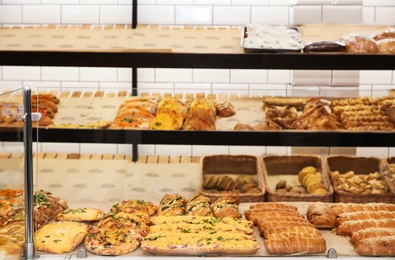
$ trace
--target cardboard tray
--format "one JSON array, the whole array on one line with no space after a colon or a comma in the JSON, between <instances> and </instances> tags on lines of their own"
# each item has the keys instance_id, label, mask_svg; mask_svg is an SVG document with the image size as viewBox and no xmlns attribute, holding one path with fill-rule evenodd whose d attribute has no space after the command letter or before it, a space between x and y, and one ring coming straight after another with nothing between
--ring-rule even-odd
<instances>
[{"instance_id":1,"label":"cardboard tray","mask_svg":"<svg viewBox=\"0 0 395 260\"><path fill-rule=\"evenodd\" d=\"M212 202L213 202L222 196L231 194L237 197L240 202L261 202L265 200L265 195L266 189L261 166L258 157L253 155L209 155L201 157L200 163L202 178L202 184L200 193L210 198ZM235 180L238 177L252 177L256 182L261 192L257 193L235 193L231 191L220 191L217 189L209 189L211 190L204 189L204 179L208 176L222 177L229 176Z\"/></svg>"},{"instance_id":2,"label":"cardboard tray","mask_svg":"<svg viewBox=\"0 0 395 260\"><path fill-rule=\"evenodd\" d=\"M328 172L329 176L331 171L339 171L341 174L350 171L354 171L355 174L367 174L376 172L380 173L381 177L386 183L389 188L390 192L385 194L359 194L348 192L342 191L337 188L337 182L330 178L334 189L334 201L336 202L369 203L373 202L380 203L394 203L395 197L394 185L389 185L388 181L384 177L384 169L385 165L381 159L374 157L341 156L328 156L326 159L326 164L328 168Z\"/></svg>"},{"instance_id":3,"label":"cardboard tray","mask_svg":"<svg viewBox=\"0 0 395 260\"><path fill-rule=\"evenodd\" d=\"M285 155L281 156L273 155L262 156L261 160L263 164L263 168L264 178L266 182L267 200L272 202L289 201L309 201L313 202L317 201L326 202L333 202L333 191L327 171L324 165L324 161L321 157L313 155ZM325 194L320 195L304 193L302 194L288 193L283 194L275 192L275 187L278 181L285 180L290 184L294 186L300 184L298 180L298 174L303 168L308 166L312 166L316 168L320 171L322 177L322 181L325 187L329 191Z\"/></svg>"}]
</instances>

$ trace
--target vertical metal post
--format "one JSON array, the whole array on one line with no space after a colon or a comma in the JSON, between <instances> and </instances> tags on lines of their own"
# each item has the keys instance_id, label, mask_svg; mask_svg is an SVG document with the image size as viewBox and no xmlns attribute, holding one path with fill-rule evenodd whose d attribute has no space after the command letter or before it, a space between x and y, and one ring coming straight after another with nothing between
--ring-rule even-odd
<instances>
[{"instance_id":1,"label":"vertical metal post","mask_svg":"<svg viewBox=\"0 0 395 260\"><path fill-rule=\"evenodd\" d=\"M33 219L33 175L32 140L32 112L31 95L31 91L29 87L24 87L24 112L23 116L24 124L24 180L25 206L25 235L24 254L23 259L35 259L38 257L35 253L33 237L34 232Z\"/></svg>"},{"instance_id":2,"label":"vertical metal post","mask_svg":"<svg viewBox=\"0 0 395 260\"><path fill-rule=\"evenodd\" d=\"M132 9L132 27L134 30L137 26L138 16L137 18L138 14L138 10L137 12L138 6L138 0L133 0Z\"/></svg>"},{"instance_id":3,"label":"vertical metal post","mask_svg":"<svg viewBox=\"0 0 395 260\"><path fill-rule=\"evenodd\" d=\"M137 69L138 68L134 67L132 69L132 96L137 96L138 94L138 78L137 73L138 75ZM138 146L137 144L133 144L132 151L132 161L135 162L138 160Z\"/></svg>"}]
</instances>

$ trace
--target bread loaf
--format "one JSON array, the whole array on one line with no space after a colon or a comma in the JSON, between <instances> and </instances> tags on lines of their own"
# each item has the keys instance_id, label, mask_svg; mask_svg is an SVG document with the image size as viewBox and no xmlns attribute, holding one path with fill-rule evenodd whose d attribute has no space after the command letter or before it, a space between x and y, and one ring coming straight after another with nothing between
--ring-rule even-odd
<instances>
[{"instance_id":1,"label":"bread loaf","mask_svg":"<svg viewBox=\"0 0 395 260\"><path fill-rule=\"evenodd\" d=\"M255 224L259 219L263 219L275 217L290 217L305 218L299 212L293 211L266 211L263 209L249 209L244 212L246 219L253 221Z\"/></svg>"},{"instance_id":2,"label":"bread loaf","mask_svg":"<svg viewBox=\"0 0 395 260\"><path fill-rule=\"evenodd\" d=\"M326 251L326 241L321 237L308 238L302 237L289 237L291 238L274 239L264 240L264 246L268 254L273 255L283 255L301 253L311 254L315 254L322 253Z\"/></svg>"},{"instance_id":3,"label":"bread loaf","mask_svg":"<svg viewBox=\"0 0 395 260\"><path fill-rule=\"evenodd\" d=\"M337 221L337 225L341 225L343 222L353 220L371 220L375 219L377 220L382 219L395 218L395 211L391 212L392 211L361 211L357 212L351 212L343 213L338 216L336 220Z\"/></svg>"},{"instance_id":4,"label":"bread loaf","mask_svg":"<svg viewBox=\"0 0 395 260\"><path fill-rule=\"evenodd\" d=\"M313 225L307 221L308 222L300 221L285 221L267 222L263 222L265 221L259 222L258 220L258 226L260 230L260 235L263 236L264 236L264 231L272 228L279 227L309 227L314 228L314 225Z\"/></svg>"},{"instance_id":5,"label":"bread loaf","mask_svg":"<svg viewBox=\"0 0 395 260\"><path fill-rule=\"evenodd\" d=\"M270 235L276 233L309 233L314 235L321 236L321 233L316 228L307 226L298 226L286 227L282 227L278 226L280 227L275 227L264 230L262 234L261 232L261 235L266 238Z\"/></svg>"},{"instance_id":6,"label":"bread loaf","mask_svg":"<svg viewBox=\"0 0 395 260\"><path fill-rule=\"evenodd\" d=\"M337 216L341 214L342 213L348 212L365 211L379 211L383 210L390 211L395 211L395 204L381 203L369 203L365 204L353 203L337 203L332 206L332 208Z\"/></svg>"},{"instance_id":7,"label":"bread loaf","mask_svg":"<svg viewBox=\"0 0 395 260\"><path fill-rule=\"evenodd\" d=\"M352 244L354 244L359 241L363 239L377 237L386 236L395 235L395 228L366 228L368 229L363 229L354 233L351 237L350 239Z\"/></svg>"},{"instance_id":8,"label":"bread loaf","mask_svg":"<svg viewBox=\"0 0 395 260\"><path fill-rule=\"evenodd\" d=\"M395 228L395 219L384 219L382 220L362 220L346 221L341 224L337 229L336 234L340 235L351 236L356 232L363 229L370 228Z\"/></svg>"},{"instance_id":9,"label":"bread loaf","mask_svg":"<svg viewBox=\"0 0 395 260\"><path fill-rule=\"evenodd\" d=\"M386 236L370 238L363 239L355 243L354 248L357 253L361 255L372 256L395 256L395 235L391 235L393 236Z\"/></svg>"},{"instance_id":10,"label":"bread loaf","mask_svg":"<svg viewBox=\"0 0 395 260\"><path fill-rule=\"evenodd\" d=\"M261 203L257 203L250 206L250 209L271 209L282 210L293 211L297 211L298 209L296 206L283 204L282 203L272 202L263 202Z\"/></svg>"},{"instance_id":11,"label":"bread loaf","mask_svg":"<svg viewBox=\"0 0 395 260\"><path fill-rule=\"evenodd\" d=\"M320 228L334 228L336 224L336 215L333 209L328 205L322 202L312 203L308 208L307 213L307 218L315 227Z\"/></svg>"}]
</instances>

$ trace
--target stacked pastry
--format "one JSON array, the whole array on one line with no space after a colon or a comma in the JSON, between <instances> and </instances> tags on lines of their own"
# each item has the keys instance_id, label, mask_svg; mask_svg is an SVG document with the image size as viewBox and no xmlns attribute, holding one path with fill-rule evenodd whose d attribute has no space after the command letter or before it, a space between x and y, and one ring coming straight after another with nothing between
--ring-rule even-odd
<instances>
[{"instance_id":1,"label":"stacked pastry","mask_svg":"<svg viewBox=\"0 0 395 260\"><path fill-rule=\"evenodd\" d=\"M394 129L394 125L391 120L389 116L384 112L383 112L372 98L347 98L345 99L338 99L332 101L332 107L333 113L339 117L343 127L349 130L368 130L372 131L377 130L390 131Z\"/></svg>"},{"instance_id":2,"label":"stacked pastry","mask_svg":"<svg viewBox=\"0 0 395 260\"><path fill-rule=\"evenodd\" d=\"M110 127L112 128L135 129L148 129L151 121L155 116L156 111L157 107L157 102L153 99L140 97L126 100L121 104L118 110L115 118L112 123Z\"/></svg>"},{"instance_id":3,"label":"stacked pastry","mask_svg":"<svg viewBox=\"0 0 395 260\"><path fill-rule=\"evenodd\" d=\"M84 244L85 247L89 252L100 255L124 255L134 251L140 244L140 240L148 234L150 222L150 216L156 214L158 207L154 204L150 202L142 200L129 200L127 201L123 201L112 206L110 213L105 215L98 223L97 225L91 227L85 239Z\"/></svg>"},{"instance_id":4,"label":"stacked pastry","mask_svg":"<svg viewBox=\"0 0 395 260\"><path fill-rule=\"evenodd\" d=\"M322 175L315 167L311 166L307 166L302 169L298 174L298 179L299 181L304 187L308 193L309 194L324 194L328 193L328 191L325 187L322 180Z\"/></svg>"},{"instance_id":5,"label":"stacked pastry","mask_svg":"<svg viewBox=\"0 0 395 260\"><path fill-rule=\"evenodd\" d=\"M200 98L192 101L184 122L182 129L187 130L216 130L215 124L216 116L216 107L214 103L210 100L204 98Z\"/></svg>"},{"instance_id":6,"label":"stacked pastry","mask_svg":"<svg viewBox=\"0 0 395 260\"><path fill-rule=\"evenodd\" d=\"M177 130L181 128L187 113L188 109L186 105L179 99L174 97L166 98L160 101L156 114L152 121L150 122L149 129L156 130Z\"/></svg>"},{"instance_id":7,"label":"stacked pastry","mask_svg":"<svg viewBox=\"0 0 395 260\"><path fill-rule=\"evenodd\" d=\"M258 186L258 184L255 179L251 176L241 175L235 178L227 175L222 176L204 176L203 183L203 188L208 191L212 191L216 193L218 192L225 193L230 193L234 194L243 193L261 193L262 191Z\"/></svg>"},{"instance_id":8,"label":"stacked pastry","mask_svg":"<svg viewBox=\"0 0 395 260\"><path fill-rule=\"evenodd\" d=\"M165 196L165 200L170 203L162 204L159 208L158 216L151 218L153 225L149 229L149 233L143 240L141 244L142 249L148 253L172 255L232 254L254 254L260 247L253 235L252 222L237 217L242 217L238 211L238 203L235 198L229 197L222 198L212 204L212 212L214 216L210 215L208 211L209 199L201 195L193 195L186 203L187 215L166 215L160 214L161 208L166 205L177 205L182 201L176 194Z\"/></svg>"},{"instance_id":9,"label":"stacked pastry","mask_svg":"<svg viewBox=\"0 0 395 260\"><path fill-rule=\"evenodd\" d=\"M58 108L57 106L60 102L60 101L55 95L51 94L37 94L32 96L32 112L37 112L41 113L42 117L41 118L37 123L38 126L47 126L53 124L52 120L57 112L58 112Z\"/></svg>"},{"instance_id":10,"label":"stacked pastry","mask_svg":"<svg viewBox=\"0 0 395 260\"><path fill-rule=\"evenodd\" d=\"M182 195L178 194L166 194L161 200L159 205L158 216L180 216L185 215L186 211L186 200Z\"/></svg>"},{"instance_id":11,"label":"stacked pastry","mask_svg":"<svg viewBox=\"0 0 395 260\"><path fill-rule=\"evenodd\" d=\"M319 204L312 204L307 211L308 219L318 227L325 223L328 225L320 227L331 228L335 227L336 234L345 236L349 236L356 252L361 255L376 256L395 256L395 204L377 203L358 204L356 203L339 203L332 206L321 203Z\"/></svg>"},{"instance_id":12,"label":"stacked pastry","mask_svg":"<svg viewBox=\"0 0 395 260\"><path fill-rule=\"evenodd\" d=\"M244 212L247 219L253 221L253 223L259 227L260 233L265 239L264 244L267 253L271 255L284 255L300 253L307 254L315 254L324 253L326 250L326 242L317 229L301 214L297 210L295 206L272 202L265 203L252 204L249 209Z\"/></svg>"}]
</instances>

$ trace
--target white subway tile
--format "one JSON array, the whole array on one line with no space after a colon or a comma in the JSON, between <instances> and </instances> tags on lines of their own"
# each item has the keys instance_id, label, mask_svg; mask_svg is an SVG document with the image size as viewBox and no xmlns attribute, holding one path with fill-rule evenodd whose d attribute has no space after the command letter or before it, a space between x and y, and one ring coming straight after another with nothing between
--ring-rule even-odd
<instances>
[{"instance_id":1,"label":"white subway tile","mask_svg":"<svg viewBox=\"0 0 395 260\"><path fill-rule=\"evenodd\" d=\"M387 158L389 154L389 148L373 147L368 147L370 148L364 147L358 147L357 150L357 156L368 157L372 157L370 156L381 158Z\"/></svg>"},{"instance_id":2,"label":"white subway tile","mask_svg":"<svg viewBox=\"0 0 395 260\"><path fill-rule=\"evenodd\" d=\"M44 4L79 4L79 0L41 0L41 3Z\"/></svg>"},{"instance_id":3,"label":"white subway tile","mask_svg":"<svg viewBox=\"0 0 395 260\"><path fill-rule=\"evenodd\" d=\"M132 155L133 147L133 145L131 144L117 144L117 154L130 155Z\"/></svg>"},{"instance_id":4,"label":"white subway tile","mask_svg":"<svg viewBox=\"0 0 395 260\"><path fill-rule=\"evenodd\" d=\"M287 95L287 91L288 85L284 84L250 84L249 88L250 96L257 96L255 97L262 96L285 96Z\"/></svg>"},{"instance_id":5,"label":"white subway tile","mask_svg":"<svg viewBox=\"0 0 395 260\"><path fill-rule=\"evenodd\" d=\"M363 5L366 6L395 6L395 2L392 0L363 0Z\"/></svg>"},{"instance_id":6,"label":"white subway tile","mask_svg":"<svg viewBox=\"0 0 395 260\"><path fill-rule=\"evenodd\" d=\"M139 93L172 93L174 90L174 84L172 83L147 83L143 82L145 83L139 83L138 85L138 89Z\"/></svg>"},{"instance_id":7,"label":"white subway tile","mask_svg":"<svg viewBox=\"0 0 395 260\"><path fill-rule=\"evenodd\" d=\"M69 81L78 81L79 79L79 68L77 67L42 67L41 71L42 75L42 80L51 81L57 80L60 81L64 80Z\"/></svg>"},{"instance_id":8,"label":"white subway tile","mask_svg":"<svg viewBox=\"0 0 395 260\"><path fill-rule=\"evenodd\" d=\"M156 3L156 5L191 5L193 4L193 0L157 0ZM140 2L139 3L140 5Z\"/></svg>"},{"instance_id":9,"label":"white subway tile","mask_svg":"<svg viewBox=\"0 0 395 260\"><path fill-rule=\"evenodd\" d=\"M3 4L40 4L40 0L3 0Z\"/></svg>"},{"instance_id":10,"label":"white subway tile","mask_svg":"<svg viewBox=\"0 0 395 260\"><path fill-rule=\"evenodd\" d=\"M322 7L320 6L294 6L291 11L292 16L291 23L297 25L302 24L317 23L321 23L322 21Z\"/></svg>"},{"instance_id":11,"label":"white subway tile","mask_svg":"<svg viewBox=\"0 0 395 260\"><path fill-rule=\"evenodd\" d=\"M131 82L132 80L132 69L128 68L118 68L117 71L117 81L122 82Z\"/></svg>"},{"instance_id":12,"label":"white subway tile","mask_svg":"<svg viewBox=\"0 0 395 260\"><path fill-rule=\"evenodd\" d=\"M394 157L395 155L395 147L390 147L389 149L389 153L388 157Z\"/></svg>"},{"instance_id":13,"label":"white subway tile","mask_svg":"<svg viewBox=\"0 0 395 260\"><path fill-rule=\"evenodd\" d=\"M99 88L99 83L97 82L76 82L62 81L61 84L61 90L64 92L83 91L97 91Z\"/></svg>"},{"instance_id":14,"label":"white subway tile","mask_svg":"<svg viewBox=\"0 0 395 260\"><path fill-rule=\"evenodd\" d=\"M40 71L41 73L40 67L26 66L4 66L3 69L3 79L6 80L40 80Z\"/></svg>"},{"instance_id":15,"label":"white subway tile","mask_svg":"<svg viewBox=\"0 0 395 260\"><path fill-rule=\"evenodd\" d=\"M117 72L116 68L97 68L84 67L80 68L80 80L83 81L117 81Z\"/></svg>"},{"instance_id":16,"label":"white subway tile","mask_svg":"<svg viewBox=\"0 0 395 260\"><path fill-rule=\"evenodd\" d=\"M156 145L155 148L155 155L158 156L164 155L165 156L192 156L192 149L190 145Z\"/></svg>"},{"instance_id":17,"label":"white subway tile","mask_svg":"<svg viewBox=\"0 0 395 260\"><path fill-rule=\"evenodd\" d=\"M155 69L151 68L140 68L137 70L138 80L140 82L154 82L155 80Z\"/></svg>"},{"instance_id":18,"label":"white subway tile","mask_svg":"<svg viewBox=\"0 0 395 260\"><path fill-rule=\"evenodd\" d=\"M192 69L156 69L156 82L192 82Z\"/></svg>"},{"instance_id":19,"label":"white subway tile","mask_svg":"<svg viewBox=\"0 0 395 260\"><path fill-rule=\"evenodd\" d=\"M324 157L328 155L329 155L329 148L325 147L308 147L305 146L301 147L292 147L291 150L291 154L297 154L295 155L306 154L312 154Z\"/></svg>"},{"instance_id":20,"label":"white subway tile","mask_svg":"<svg viewBox=\"0 0 395 260\"><path fill-rule=\"evenodd\" d=\"M268 71L266 70L248 70L232 69L230 72L231 79L231 83L267 83L267 77Z\"/></svg>"},{"instance_id":21,"label":"white subway tile","mask_svg":"<svg viewBox=\"0 0 395 260\"><path fill-rule=\"evenodd\" d=\"M212 7L210 6L176 6L176 24L181 25L212 25Z\"/></svg>"},{"instance_id":22,"label":"white subway tile","mask_svg":"<svg viewBox=\"0 0 395 260\"><path fill-rule=\"evenodd\" d=\"M257 6L261 6L263 5L268 6L270 2L270 0L233 0L232 3L232 5L242 5Z\"/></svg>"},{"instance_id":23,"label":"white subway tile","mask_svg":"<svg viewBox=\"0 0 395 260\"><path fill-rule=\"evenodd\" d=\"M49 81L45 82L41 81L32 81L26 80L28 81L23 81L23 83L21 83L25 86L29 86L32 90L37 90L49 92L47 91L59 91L60 89L60 84L62 84L58 81Z\"/></svg>"},{"instance_id":24,"label":"white subway tile","mask_svg":"<svg viewBox=\"0 0 395 260\"><path fill-rule=\"evenodd\" d=\"M138 153L139 157L141 155L155 155L155 145L138 145Z\"/></svg>"},{"instance_id":25,"label":"white subway tile","mask_svg":"<svg viewBox=\"0 0 395 260\"><path fill-rule=\"evenodd\" d=\"M236 155L254 155L259 157L260 156L264 155L266 152L266 147L262 146L230 146L229 149L229 154Z\"/></svg>"},{"instance_id":26,"label":"white subway tile","mask_svg":"<svg viewBox=\"0 0 395 260\"><path fill-rule=\"evenodd\" d=\"M372 95L372 86L370 85L360 85L359 87L359 92L358 90L359 94L358 92L359 97L371 97Z\"/></svg>"},{"instance_id":27,"label":"white subway tile","mask_svg":"<svg viewBox=\"0 0 395 260\"><path fill-rule=\"evenodd\" d=\"M24 147L22 142L19 143L15 142L4 142L3 145L3 152L8 152L23 153L24 151Z\"/></svg>"},{"instance_id":28,"label":"white subway tile","mask_svg":"<svg viewBox=\"0 0 395 260\"><path fill-rule=\"evenodd\" d=\"M355 98L359 96L359 89L357 86L353 87L341 87L337 86L335 87L320 87L320 91L319 96L323 97L327 97L348 98Z\"/></svg>"},{"instance_id":29,"label":"white subway tile","mask_svg":"<svg viewBox=\"0 0 395 260\"><path fill-rule=\"evenodd\" d=\"M224 83L229 83L230 81L230 70L226 69L194 69L193 72L193 82L199 82Z\"/></svg>"},{"instance_id":30,"label":"white subway tile","mask_svg":"<svg viewBox=\"0 0 395 260\"><path fill-rule=\"evenodd\" d=\"M289 147L279 146L267 146L266 149L266 154L269 155L285 155L290 154L290 149Z\"/></svg>"},{"instance_id":31,"label":"white subway tile","mask_svg":"<svg viewBox=\"0 0 395 260\"><path fill-rule=\"evenodd\" d=\"M335 0L335 4L338 5L363 5L363 0Z\"/></svg>"},{"instance_id":32,"label":"white subway tile","mask_svg":"<svg viewBox=\"0 0 395 260\"><path fill-rule=\"evenodd\" d=\"M10 24L15 23L21 23L22 21L22 9L21 5L1 5L0 8L0 23Z\"/></svg>"},{"instance_id":33,"label":"white subway tile","mask_svg":"<svg viewBox=\"0 0 395 260\"><path fill-rule=\"evenodd\" d=\"M213 84L212 89L212 93L215 94L223 94L244 96L249 95L249 89L248 84Z\"/></svg>"},{"instance_id":34,"label":"white subway tile","mask_svg":"<svg viewBox=\"0 0 395 260\"><path fill-rule=\"evenodd\" d=\"M42 151L48 152L65 153L79 153L80 151L80 144L76 143L51 143L47 142L41 144Z\"/></svg>"},{"instance_id":35,"label":"white subway tile","mask_svg":"<svg viewBox=\"0 0 395 260\"><path fill-rule=\"evenodd\" d=\"M354 86L359 85L359 71L355 71L349 70L351 71L345 70L334 70L332 73L332 85L339 86L343 85L344 86Z\"/></svg>"},{"instance_id":36,"label":"white subway tile","mask_svg":"<svg viewBox=\"0 0 395 260\"><path fill-rule=\"evenodd\" d=\"M104 91L109 90L107 91L120 90L130 90L131 92L132 86L131 82L99 82L99 89Z\"/></svg>"},{"instance_id":37,"label":"white subway tile","mask_svg":"<svg viewBox=\"0 0 395 260\"><path fill-rule=\"evenodd\" d=\"M99 22L99 6L97 5L62 5L62 23L73 24L98 24Z\"/></svg>"},{"instance_id":38,"label":"white subway tile","mask_svg":"<svg viewBox=\"0 0 395 260\"><path fill-rule=\"evenodd\" d=\"M291 73L290 70L268 70L268 83L284 83L288 84L291 82L290 77Z\"/></svg>"},{"instance_id":39,"label":"white subway tile","mask_svg":"<svg viewBox=\"0 0 395 260\"><path fill-rule=\"evenodd\" d=\"M163 25L174 24L175 22L175 11L174 6L163 6L165 5L159 6L143 5L138 7L138 22L141 24L158 24Z\"/></svg>"},{"instance_id":40,"label":"white subway tile","mask_svg":"<svg viewBox=\"0 0 395 260\"><path fill-rule=\"evenodd\" d=\"M214 20L213 24L216 25L239 25L241 26L249 23L251 19L250 16L250 7L238 6L218 6L214 7Z\"/></svg>"},{"instance_id":41,"label":"white subway tile","mask_svg":"<svg viewBox=\"0 0 395 260\"><path fill-rule=\"evenodd\" d=\"M100 23L103 24L131 24L132 20L132 6L116 5L102 5L100 8Z\"/></svg>"},{"instance_id":42,"label":"white subway tile","mask_svg":"<svg viewBox=\"0 0 395 260\"><path fill-rule=\"evenodd\" d=\"M392 80L392 71L377 71L361 70L360 73L360 83L363 84L391 84Z\"/></svg>"},{"instance_id":43,"label":"white subway tile","mask_svg":"<svg viewBox=\"0 0 395 260\"><path fill-rule=\"evenodd\" d=\"M117 0L80 0L80 4L96 4L94 5L99 4L117 4Z\"/></svg>"},{"instance_id":44,"label":"white subway tile","mask_svg":"<svg viewBox=\"0 0 395 260\"><path fill-rule=\"evenodd\" d=\"M334 3L334 0L295 0L295 5L330 5Z\"/></svg>"},{"instance_id":45,"label":"white subway tile","mask_svg":"<svg viewBox=\"0 0 395 260\"><path fill-rule=\"evenodd\" d=\"M331 85L331 81L332 73L330 70L293 70L292 73L292 85L296 86L317 85Z\"/></svg>"},{"instance_id":46,"label":"white subway tile","mask_svg":"<svg viewBox=\"0 0 395 260\"><path fill-rule=\"evenodd\" d=\"M210 94L211 92L211 88L212 88L210 83L176 83L174 89L175 93L192 94L198 94L203 93Z\"/></svg>"},{"instance_id":47,"label":"white subway tile","mask_svg":"<svg viewBox=\"0 0 395 260\"><path fill-rule=\"evenodd\" d=\"M266 7L252 7L252 23L262 24L277 25L288 25L289 23L289 8L287 7L279 6L270 6Z\"/></svg>"},{"instance_id":48,"label":"white subway tile","mask_svg":"<svg viewBox=\"0 0 395 260\"><path fill-rule=\"evenodd\" d=\"M139 0L138 4L141 5L154 5L156 0ZM122 1L130 2L131 5L133 2L133 0L124 0Z\"/></svg>"},{"instance_id":49,"label":"white subway tile","mask_svg":"<svg viewBox=\"0 0 395 260\"><path fill-rule=\"evenodd\" d=\"M375 7L363 7L362 12L362 23L365 24L371 25L375 24Z\"/></svg>"},{"instance_id":50,"label":"white subway tile","mask_svg":"<svg viewBox=\"0 0 395 260\"><path fill-rule=\"evenodd\" d=\"M61 18L60 17L60 6L56 5L24 5L23 8L23 23L38 24L42 23L49 24L56 24L60 23Z\"/></svg>"},{"instance_id":51,"label":"white subway tile","mask_svg":"<svg viewBox=\"0 0 395 260\"><path fill-rule=\"evenodd\" d=\"M377 25L394 25L395 23L395 15L394 17L395 11L395 7L380 7L376 7L376 13L375 15L376 19L375 21ZM395 4L393 5L394 6L395 6Z\"/></svg>"},{"instance_id":52,"label":"white subway tile","mask_svg":"<svg viewBox=\"0 0 395 260\"><path fill-rule=\"evenodd\" d=\"M229 147L227 146L213 146L209 145L205 146L193 145L192 148L192 155L195 156L203 156L217 154L228 154L229 150Z\"/></svg>"},{"instance_id":53,"label":"white subway tile","mask_svg":"<svg viewBox=\"0 0 395 260\"><path fill-rule=\"evenodd\" d=\"M346 23L353 23L360 24L362 21L362 7L360 6L324 6L323 9L323 23L339 24Z\"/></svg>"},{"instance_id":54,"label":"white subway tile","mask_svg":"<svg viewBox=\"0 0 395 260\"><path fill-rule=\"evenodd\" d=\"M296 87L295 87L288 89L288 96L299 97L316 97L320 96L320 87L316 86L298 86Z\"/></svg>"},{"instance_id":55,"label":"white subway tile","mask_svg":"<svg viewBox=\"0 0 395 260\"><path fill-rule=\"evenodd\" d=\"M273 6L287 6L292 5L294 4L294 0L270 0L270 5Z\"/></svg>"},{"instance_id":56,"label":"white subway tile","mask_svg":"<svg viewBox=\"0 0 395 260\"><path fill-rule=\"evenodd\" d=\"M80 146L80 153L85 154L116 154L117 152L117 145L115 144L104 144L86 143L82 143Z\"/></svg>"},{"instance_id":57,"label":"white subway tile","mask_svg":"<svg viewBox=\"0 0 395 260\"><path fill-rule=\"evenodd\" d=\"M217 5L231 5L231 0L194 0L194 5L214 5L212 6Z\"/></svg>"}]
</instances>

